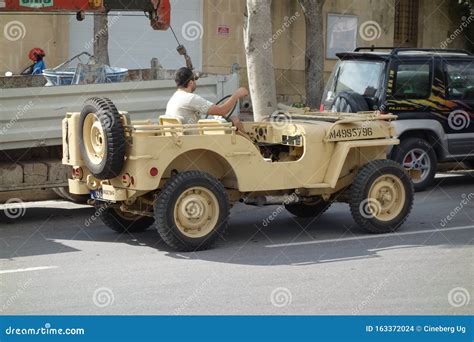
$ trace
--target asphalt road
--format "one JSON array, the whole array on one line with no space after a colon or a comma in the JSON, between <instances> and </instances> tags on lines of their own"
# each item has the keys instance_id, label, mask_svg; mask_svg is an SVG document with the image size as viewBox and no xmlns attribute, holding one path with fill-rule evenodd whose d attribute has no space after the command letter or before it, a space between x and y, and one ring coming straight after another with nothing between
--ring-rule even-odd
<instances>
[{"instance_id":1,"label":"asphalt road","mask_svg":"<svg viewBox=\"0 0 474 342\"><path fill-rule=\"evenodd\" d=\"M195 253L175 253L165 246L153 229L132 236L116 234L99 221L90 220L94 213L93 209L64 202L40 202L28 204L21 216L7 224L0 224L0 314L314 314L473 314L473 296L474 179L472 175L441 178L432 190L416 194L414 209L407 222L397 233L379 236L367 234L354 225L347 205L335 204L319 220L297 219L274 206L261 208L238 205L232 209L229 233L214 249ZM279 212L270 225L263 227L261 222L274 212Z\"/></svg>"}]
</instances>

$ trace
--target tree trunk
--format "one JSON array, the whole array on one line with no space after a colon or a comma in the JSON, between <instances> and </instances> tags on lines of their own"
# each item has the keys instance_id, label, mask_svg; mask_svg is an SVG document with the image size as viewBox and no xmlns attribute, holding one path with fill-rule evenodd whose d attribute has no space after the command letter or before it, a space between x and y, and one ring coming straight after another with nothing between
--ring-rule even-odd
<instances>
[{"instance_id":1,"label":"tree trunk","mask_svg":"<svg viewBox=\"0 0 474 342\"><path fill-rule=\"evenodd\" d=\"M277 105L276 94L275 77L273 63L273 54L271 40L272 34L271 11L271 0L247 0L247 19L244 26L244 34L249 88L253 106L254 120L259 121L268 116L276 110Z\"/></svg>"},{"instance_id":2,"label":"tree trunk","mask_svg":"<svg viewBox=\"0 0 474 342\"><path fill-rule=\"evenodd\" d=\"M109 55L108 50L108 29L109 29L107 13L95 13L94 16L94 49L93 53L97 62L103 64L110 65Z\"/></svg>"},{"instance_id":3,"label":"tree trunk","mask_svg":"<svg viewBox=\"0 0 474 342\"><path fill-rule=\"evenodd\" d=\"M306 96L306 106L313 108L319 108L324 88L324 42L323 19L323 8L324 0L298 0L305 16L306 40L305 74L306 76L305 82Z\"/></svg>"}]
</instances>

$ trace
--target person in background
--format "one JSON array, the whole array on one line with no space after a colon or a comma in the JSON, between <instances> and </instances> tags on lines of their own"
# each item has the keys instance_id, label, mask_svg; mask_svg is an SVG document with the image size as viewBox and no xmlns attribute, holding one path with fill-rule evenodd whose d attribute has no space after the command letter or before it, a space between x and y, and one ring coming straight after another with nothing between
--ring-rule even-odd
<instances>
[{"instance_id":1,"label":"person in background","mask_svg":"<svg viewBox=\"0 0 474 342\"><path fill-rule=\"evenodd\" d=\"M31 75L41 75L46 66L43 60L44 56L45 58L45 53L42 49L38 48L33 48L29 53L29 59L33 61L34 63L31 67Z\"/></svg>"}]
</instances>

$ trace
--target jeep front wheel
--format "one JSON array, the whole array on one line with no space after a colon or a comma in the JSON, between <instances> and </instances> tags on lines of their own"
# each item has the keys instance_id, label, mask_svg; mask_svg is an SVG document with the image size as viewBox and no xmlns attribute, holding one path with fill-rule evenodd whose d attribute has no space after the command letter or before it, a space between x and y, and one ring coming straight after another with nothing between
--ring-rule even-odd
<instances>
[{"instance_id":1,"label":"jeep front wheel","mask_svg":"<svg viewBox=\"0 0 474 342\"><path fill-rule=\"evenodd\" d=\"M420 172L419 178L413 179L413 182L415 191L420 191L424 190L432 183L436 173L437 167L437 159L436 154L431 146L425 140L416 138L408 138L406 139L402 139L399 145L394 147L393 155L392 159L400 164L405 168L411 170L416 170Z\"/></svg>"},{"instance_id":2,"label":"jeep front wheel","mask_svg":"<svg viewBox=\"0 0 474 342\"><path fill-rule=\"evenodd\" d=\"M362 167L355 178L350 190L350 208L352 216L358 225L370 232L375 233L385 233L394 231L400 227L408 216L411 210L414 196L413 185L409 177L401 166L396 162L389 160L376 160L369 163Z\"/></svg>"},{"instance_id":3,"label":"jeep front wheel","mask_svg":"<svg viewBox=\"0 0 474 342\"><path fill-rule=\"evenodd\" d=\"M227 194L222 184L210 175L200 171L186 171L173 176L165 185L158 197L155 208L155 219L158 232L165 243L172 248L178 251L191 251L209 249L219 237L223 235L228 224L229 210L229 202Z\"/></svg>"}]
</instances>

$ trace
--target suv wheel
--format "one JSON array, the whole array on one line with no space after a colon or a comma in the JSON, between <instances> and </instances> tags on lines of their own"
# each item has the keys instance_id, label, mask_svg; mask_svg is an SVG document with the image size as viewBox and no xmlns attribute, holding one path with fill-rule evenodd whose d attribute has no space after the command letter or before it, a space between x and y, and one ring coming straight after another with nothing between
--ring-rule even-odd
<instances>
[{"instance_id":1,"label":"suv wheel","mask_svg":"<svg viewBox=\"0 0 474 342\"><path fill-rule=\"evenodd\" d=\"M227 192L219 181L207 173L199 171L185 171L170 178L158 196L155 207L155 217L156 227L160 236L167 245L178 251L192 251L208 249L214 244L219 237L223 235L227 227L230 207Z\"/></svg>"},{"instance_id":2,"label":"suv wheel","mask_svg":"<svg viewBox=\"0 0 474 342\"><path fill-rule=\"evenodd\" d=\"M394 147L394 150L391 159L399 163L407 169L416 170L420 170L421 174L420 179L413 179L415 191L421 191L426 189L433 181L437 168L437 159L436 154L433 149L424 139L414 138L408 138L406 139L402 139L399 145Z\"/></svg>"},{"instance_id":3,"label":"suv wheel","mask_svg":"<svg viewBox=\"0 0 474 342\"><path fill-rule=\"evenodd\" d=\"M398 163L390 160L375 160L363 166L358 172L350 189L350 201L349 201L351 213L357 224L368 231L374 233L386 233L394 231L400 227L409 215L412 207L414 196L413 186L408 175Z\"/></svg>"}]
</instances>

